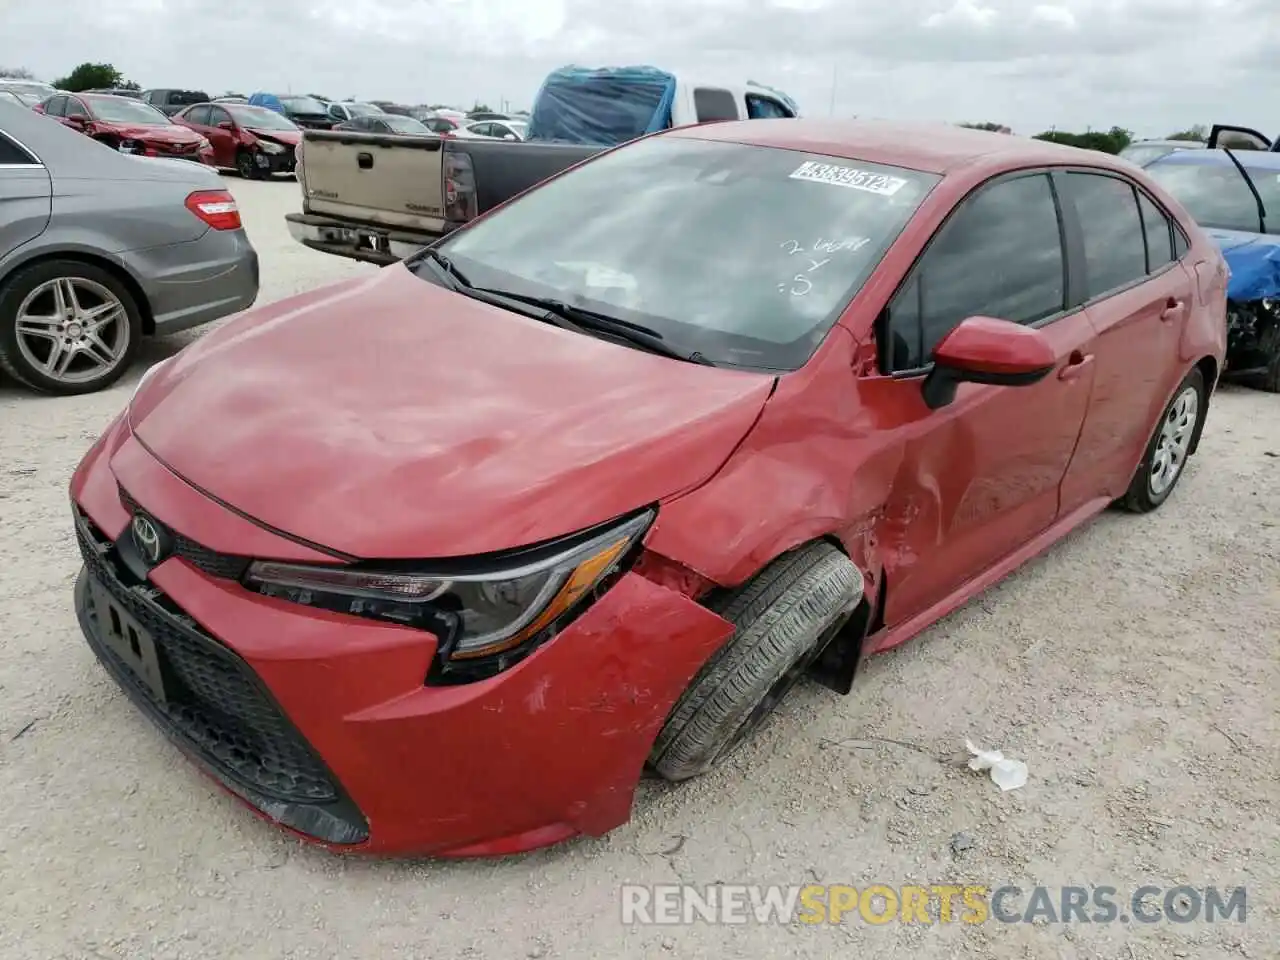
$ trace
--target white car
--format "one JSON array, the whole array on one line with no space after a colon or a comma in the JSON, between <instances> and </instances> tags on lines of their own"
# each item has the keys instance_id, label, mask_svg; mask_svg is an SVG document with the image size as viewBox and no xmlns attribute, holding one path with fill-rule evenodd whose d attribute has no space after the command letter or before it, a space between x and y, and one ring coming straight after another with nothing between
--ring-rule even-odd
<instances>
[{"instance_id":1,"label":"white car","mask_svg":"<svg viewBox=\"0 0 1280 960\"><path fill-rule=\"evenodd\" d=\"M479 120L463 124L455 133L456 136L493 138L508 140L524 140L528 125L522 121L509 119L507 120Z\"/></svg>"}]
</instances>

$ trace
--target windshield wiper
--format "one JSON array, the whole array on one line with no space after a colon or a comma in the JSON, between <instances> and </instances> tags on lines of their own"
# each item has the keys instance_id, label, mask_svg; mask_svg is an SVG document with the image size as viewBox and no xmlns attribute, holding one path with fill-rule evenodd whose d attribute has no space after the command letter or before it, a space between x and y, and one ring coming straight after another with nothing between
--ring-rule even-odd
<instances>
[{"instance_id":1,"label":"windshield wiper","mask_svg":"<svg viewBox=\"0 0 1280 960\"><path fill-rule=\"evenodd\" d=\"M616 337L654 353L676 359L702 365L715 366L700 352L687 353L666 343L661 333L648 327L595 311L572 305L556 299L515 293L497 289L472 287L462 292L477 292L488 295L501 297L546 310L548 314L579 329L597 332Z\"/></svg>"},{"instance_id":2,"label":"windshield wiper","mask_svg":"<svg viewBox=\"0 0 1280 960\"><path fill-rule=\"evenodd\" d=\"M1260 224L1259 233L1266 233L1266 208L1259 192L1245 168L1236 157L1233 151L1229 148L1223 147L1223 150L1241 174L1254 197L1258 212Z\"/></svg>"},{"instance_id":3,"label":"windshield wiper","mask_svg":"<svg viewBox=\"0 0 1280 960\"><path fill-rule=\"evenodd\" d=\"M499 289L473 286L456 268L450 259L433 248L426 248L412 258L417 262L430 262L453 291L493 305L511 309L514 303L536 308L539 312L519 311L526 315L578 333L596 332L613 336L657 354L702 365L715 366L701 352L686 353L666 343L661 333L648 327L579 307L554 299L516 293Z\"/></svg>"}]
</instances>

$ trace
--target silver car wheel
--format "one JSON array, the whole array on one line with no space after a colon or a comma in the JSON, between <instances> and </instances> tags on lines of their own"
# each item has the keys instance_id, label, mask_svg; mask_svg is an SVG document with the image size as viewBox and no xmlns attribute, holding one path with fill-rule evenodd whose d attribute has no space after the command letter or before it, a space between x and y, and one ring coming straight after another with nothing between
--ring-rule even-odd
<instances>
[{"instance_id":1,"label":"silver car wheel","mask_svg":"<svg viewBox=\"0 0 1280 960\"><path fill-rule=\"evenodd\" d=\"M132 333L126 308L117 296L103 285L82 277L61 277L44 282L31 291L19 305L16 321L17 346L23 358L42 374L61 383L80 384L96 381L113 371L123 360L129 350Z\"/></svg>"},{"instance_id":2,"label":"silver car wheel","mask_svg":"<svg viewBox=\"0 0 1280 960\"><path fill-rule=\"evenodd\" d=\"M1163 495L1174 483L1185 463L1198 416L1199 397L1196 389L1188 385L1170 406L1167 414L1162 422L1155 449L1152 456L1148 482L1151 494L1156 497Z\"/></svg>"}]
</instances>

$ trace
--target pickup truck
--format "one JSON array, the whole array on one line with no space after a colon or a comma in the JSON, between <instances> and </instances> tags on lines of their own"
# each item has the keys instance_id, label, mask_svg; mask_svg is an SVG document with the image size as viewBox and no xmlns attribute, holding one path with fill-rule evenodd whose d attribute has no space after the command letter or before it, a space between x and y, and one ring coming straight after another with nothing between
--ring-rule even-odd
<instances>
[{"instance_id":1,"label":"pickup truck","mask_svg":"<svg viewBox=\"0 0 1280 960\"><path fill-rule=\"evenodd\" d=\"M688 82L652 68L593 70L566 67L549 75L534 102L527 141L305 130L297 155L297 175L303 199L303 212L285 215L293 239L314 250L381 265L392 264L538 183L602 151L656 130L688 124L743 119L794 117L799 113L787 95L757 84L719 85Z\"/></svg>"}]
</instances>

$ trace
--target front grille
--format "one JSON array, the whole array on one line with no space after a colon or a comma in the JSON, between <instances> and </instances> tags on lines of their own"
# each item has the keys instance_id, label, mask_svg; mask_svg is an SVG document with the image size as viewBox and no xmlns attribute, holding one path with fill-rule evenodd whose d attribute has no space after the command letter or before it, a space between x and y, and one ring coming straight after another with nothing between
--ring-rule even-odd
<instances>
[{"instance_id":1,"label":"front grille","mask_svg":"<svg viewBox=\"0 0 1280 960\"><path fill-rule=\"evenodd\" d=\"M293 803L324 804L340 800L338 785L298 731L292 726L248 665L231 650L204 632L160 591L148 583L130 587L122 580L110 555L114 548L83 514L77 511L77 536L89 577L105 588L115 602L142 625L154 640L165 680L165 700L159 699L108 646L90 633L89 640L114 677L163 726L231 784L240 784L261 797Z\"/></svg>"},{"instance_id":2,"label":"front grille","mask_svg":"<svg viewBox=\"0 0 1280 960\"><path fill-rule=\"evenodd\" d=\"M206 547L162 524L155 518L148 515L152 521L165 528L173 544L173 554L181 558L200 570L211 576L238 581L243 577L251 563L251 558L237 555L219 553ZM122 486L118 490L122 504L131 515L141 508Z\"/></svg>"}]
</instances>

